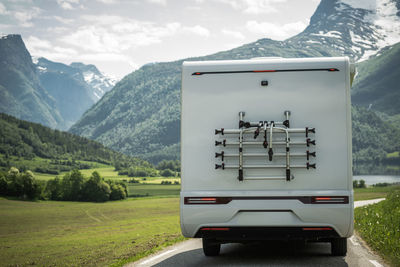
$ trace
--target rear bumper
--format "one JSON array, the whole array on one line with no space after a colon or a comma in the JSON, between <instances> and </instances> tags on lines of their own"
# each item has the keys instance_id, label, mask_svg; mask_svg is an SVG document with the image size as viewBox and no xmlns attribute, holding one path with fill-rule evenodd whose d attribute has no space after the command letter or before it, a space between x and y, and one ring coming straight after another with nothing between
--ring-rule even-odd
<instances>
[{"instance_id":1,"label":"rear bumper","mask_svg":"<svg viewBox=\"0 0 400 267\"><path fill-rule=\"evenodd\" d=\"M300 227L218 227L220 228L203 227L196 233L195 237L200 238L207 238L215 240L219 242L238 242L249 241L272 240L298 240L327 241L331 239L340 237L338 233L333 228L327 227L306 227L308 228Z\"/></svg>"},{"instance_id":2,"label":"rear bumper","mask_svg":"<svg viewBox=\"0 0 400 267\"><path fill-rule=\"evenodd\" d=\"M271 235L275 239L285 239L293 237L297 238L306 235L325 237L328 233L329 237L350 237L353 233L353 195L352 191L321 191L319 192L301 192L304 194L285 194L291 196L286 198L275 197L271 198L270 196L261 198L252 196L240 197L234 197L229 201L224 201L220 204L189 204L185 203L185 197L196 196L194 192L181 192L181 226L182 232L185 237L197 237L204 234L199 231L205 227L228 227L234 229L229 233L216 233L219 235L233 235L232 240L244 235L244 239L252 239L245 233L240 232L250 230L252 236L264 236L261 240ZM316 196L320 195L348 196L348 203L342 204L313 204L312 201L304 201L304 198L294 197L295 196ZM305 227L329 227L334 230L330 233L325 232L320 235L320 233L304 232L297 230ZM203 191L197 196L207 196Z\"/></svg>"}]
</instances>

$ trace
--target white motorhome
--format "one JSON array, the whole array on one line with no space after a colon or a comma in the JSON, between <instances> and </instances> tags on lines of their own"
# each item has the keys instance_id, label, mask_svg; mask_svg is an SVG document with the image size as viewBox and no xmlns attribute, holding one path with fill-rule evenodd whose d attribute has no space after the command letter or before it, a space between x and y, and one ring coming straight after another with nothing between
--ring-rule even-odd
<instances>
[{"instance_id":1,"label":"white motorhome","mask_svg":"<svg viewBox=\"0 0 400 267\"><path fill-rule=\"evenodd\" d=\"M184 62L182 70L181 114L181 143L182 181L180 209L182 234L186 237L202 238L205 256L219 255L221 243L276 239L331 242L332 255L345 255L347 251L347 238L353 234L353 201L350 86L356 69L346 56L326 58L261 58L246 60Z\"/></svg>"}]
</instances>

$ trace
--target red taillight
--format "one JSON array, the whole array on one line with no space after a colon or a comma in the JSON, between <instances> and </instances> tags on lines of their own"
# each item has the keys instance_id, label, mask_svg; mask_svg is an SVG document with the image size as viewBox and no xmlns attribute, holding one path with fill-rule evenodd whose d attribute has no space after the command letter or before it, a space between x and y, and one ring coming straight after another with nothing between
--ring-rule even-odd
<instances>
[{"instance_id":1,"label":"red taillight","mask_svg":"<svg viewBox=\"0 0 400 267\"><path fill-rule=\"evenodd\" d=\"M313 196L312 199L311 203L314 204L347 204L349 203L349 199L348 196L325 196L317 197Z\"/></svg>"},{"instance_id":2,"label":"red taillight","mask_svg":"<svg viewBox=\"0 0 400 267\"><path fill-rule=\"evenodd\" d=\"M329 71L338 71L338 69L334 68L330 68Z\"/></svg>"},{"instance_id":3,"label":"red taillight","mask_svg":"<svg viewBox=\"0 0 400 267\"><path fill-rule=\"evenodd\" d=\"M276 72L276 70L255 70L252 72Z\"/></svg>"},{"instance_id":4,"label":"red taillight","mask_svg":"<svg viewBox=\"0 0 400 267\"><path fill-rule=\"evenodd\" d=\"M201 228L201 231L229 231L230 229L231 228L223 227L207 227L205 228Z\"/></svg>"},{"instance_id":5,"label":"red taillight","mask_svg":"<svg viewBox=\"0 0 400 267\"><path fill-rule=\"evenodd\" d=\"M231 197L185 197L184 199L184 203L187 204L225 204L229 203L232 199Z\"/></svg>"},{"instance_id":6,"label":"red taillight","mask_svg":"<svg viewBox=\"0 0 400 267\"><path fill-rule=\"evenodd\" d=\"M305 227L301 229L304 231L328 231L333 230L332 228L328 227Z\"/></svg>"}]
</instances>

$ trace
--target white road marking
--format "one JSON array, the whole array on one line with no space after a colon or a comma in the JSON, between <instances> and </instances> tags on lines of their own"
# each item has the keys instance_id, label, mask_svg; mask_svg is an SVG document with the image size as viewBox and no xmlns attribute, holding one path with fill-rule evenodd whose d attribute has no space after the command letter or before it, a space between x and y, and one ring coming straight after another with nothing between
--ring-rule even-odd
<instances>
[{"instance_id":1,"label":"white road marking","mask_svg":"<svg viewBox=\"0 0 400 267\"><path fill-rule=\"evenodd\" d=\"M167 251L166 251L148 259L140 263L140 265L144 265L148 264L148 263L153 261L166 255L175 251L176 251L176 249L172 249Z\"/></svg>"},{"instance_id":2,"label":"white road marking","mask_svg":"<svg viewBox=\"0 0 400 267\"><path fill-rule=\"evenodd\" d=\"M354 235L349 238L349 239L354 246L359 246L359 244Z\"/></svg>"},{"instance_id":3,"label":"white road marking","mask_svg":"<svg viewBox=\"0 0 400 267\"><path fill-rule=\"evenodd\" d=\"M382 265L378 262L375 260L369 260L374 266L379 267L383 267L383 265Z\"/></svg>"}]
</instances>

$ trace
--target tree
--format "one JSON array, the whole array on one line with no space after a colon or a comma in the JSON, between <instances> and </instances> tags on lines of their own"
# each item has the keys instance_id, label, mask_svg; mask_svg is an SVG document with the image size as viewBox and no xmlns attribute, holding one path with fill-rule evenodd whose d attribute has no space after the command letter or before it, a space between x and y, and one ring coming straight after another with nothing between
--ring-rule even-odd
<instances>
[{"instance_id":1,"label":"tree","mask_svg":"<svg viewBox=\"0 0 400 267\"><path fill-rule=\"evenodd\" d=\"M82 198L83 200L87 201L104 202L110 199L110 192L111 194L110 186L106 183L104 182L102 178L97 171L94 171L88 181L85 184L83 189Z\"/></svg>"},{"instance_id":2,"label":"tree","mask_svg":"<svg viewBox=\"0 0 400 267\"><path fill-rule=\"evenodd\" d=\"M80 200L81 196L81 192L84 185L85 180L82 174L79 170L73 170L73 171L64 175L62 182L62 198L63 200L76 201Z\"/></svg>"}]
</instances>

